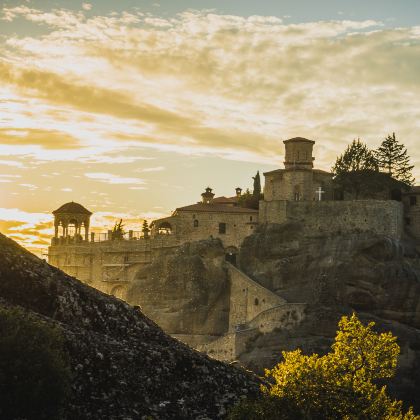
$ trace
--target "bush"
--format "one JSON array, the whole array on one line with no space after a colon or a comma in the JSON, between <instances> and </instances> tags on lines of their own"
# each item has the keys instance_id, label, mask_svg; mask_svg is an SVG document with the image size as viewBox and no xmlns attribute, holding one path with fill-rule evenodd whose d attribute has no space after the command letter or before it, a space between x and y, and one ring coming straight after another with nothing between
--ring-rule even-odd
<instances>
[{"instance_id":1,"label":"bush","mask_svg":"<svg viewBox=\"0 0 420 420\"><path fill-rule=\"evenodd\" d=\"M269 385L262 386L262 399L253 402L245 401L232 411L231 419L269 419L274 418L327 419L389 419L420 420L420 416L415 416L411 409L404 415L401 401L394 401L387 395L385 386L378 386L381 382L392 377L395 373L399 351L399 347L394 336L390 333L377 333L373 330L374 322L364 326L354 314L350 317L343 317L339 323L339 328L331 352L322 357L316 354L308 356L302 354L301 350L283 353L284 361L278 364L271 370L266 370L266 378Z\"/></svg>"},{"instance_id":2,"label":"bush","mask_svg":"<svg viewBox=\"0 0 420 420\"><path fill-rule=\"evenodd\" d=\"M54 419L60 417L60 409L64 401L69 394L71 375L67 356L63 348L63 340L60 331L56 328L49 327L21 310L0 308L0 419Z\"/></svg>"}]
</instances>

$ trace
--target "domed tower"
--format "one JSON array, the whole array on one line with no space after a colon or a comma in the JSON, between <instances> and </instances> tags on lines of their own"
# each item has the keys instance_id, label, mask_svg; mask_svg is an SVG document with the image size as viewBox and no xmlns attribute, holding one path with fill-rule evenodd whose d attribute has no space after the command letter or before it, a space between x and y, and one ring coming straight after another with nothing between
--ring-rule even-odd
<instances>
[{"instance_id":1,"label":"domed tower","mask_svg":"<svg viewBox=\"0 0 420 420\"><path fill-rule=\"evenodd\" d=\"M285 159L284 163L285 169L313 169L313 162L315 159L313 156L313 146L315 143L315 141L306 139L301 137L296 137L282 142L285 144Z\"/></svg>"},{"instance_id":2,"label":"domed tower","mask_svg":"<svg viewBox=\"0 0 420 420\"><path fill-rule=\"evenodd\" d=\"M52 212L54 216L55 238L59 238L59 227L62 226L62 237L81 237L81 230L83 225L84 231L84 237L87 242L89 238L89 233L90 217L92 213L80 204L72 201L63 205L56 210Z\"/></svg>"}]
</instances>

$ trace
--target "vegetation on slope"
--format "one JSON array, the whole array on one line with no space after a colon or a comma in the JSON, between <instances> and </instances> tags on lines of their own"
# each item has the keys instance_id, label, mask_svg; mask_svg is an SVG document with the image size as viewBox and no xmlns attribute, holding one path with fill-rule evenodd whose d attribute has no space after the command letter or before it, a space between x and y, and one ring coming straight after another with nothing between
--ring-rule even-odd
<instances>
[{"instance_id":1,"label":"vegetation on slope","mask_svg":"<svg viewBox=\"0 0 420 420\"><path fill-rule=\"evenodd\" d=\"M270 370L266 370L266 378L269 384L261 387L262 398L255 401L245 401L234 408L230 415L230 419L323 419L390 419L419 420L420 416L414 415L411 408L403 414L403 402L390 399L382 382L395 374L400 349L396 341L398 339L389 332L379 334L373 330L374 322L364 326L354 313L351 317L342 316L337 334L330 353L323 356L316 354L306 356L299 350L283 353L283 361Z\"/></svg>"}]
</instances>

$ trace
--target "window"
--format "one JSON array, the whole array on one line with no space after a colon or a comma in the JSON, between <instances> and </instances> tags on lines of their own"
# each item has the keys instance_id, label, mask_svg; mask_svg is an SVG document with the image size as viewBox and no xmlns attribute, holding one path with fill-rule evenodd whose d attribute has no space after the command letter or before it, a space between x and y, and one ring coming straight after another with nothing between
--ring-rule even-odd
<instances>
[{"instance_id":1,"label":"window","mask_svg":"<svg viewBox=\"0 0 420 420\"><path fill-rule=\"evenodd\" d=\"M219 223L219 234L226 234L226 223Z\"/></svg>"},{"instance_id":2,"label":"window","mask_svg":"<svg viewBox=\"0 0 420 420\"><path fill-rule=\"evenodd\" d=\"M199 226L199 222L196 218L193 223L193 225L195 228Z\"/></svg>"},{"instance_id":3,"label":"window","mask_svg":"<svg viewBox=\"0 0 420 420\"><path fill-rule=\"evenodd\" d=\"M415 196L410 196L410 206L413 206L417 205L417 197Z\"/></svg>"},{"instance_id":4,"label":"window","mask_svg":"<svg viewBox=\"0 0 420 420\"><path fill-rule=\"evenodd\" d=\"M255 298L254 303L256 306L259 305L259 301L258 298Z\"/></svg>"},{"instance_id":5,"label":"window","mask_svg":"<svg viewBox=\"0 0 420 420\"><path fill-rule=\"evenodd\" d=\"M411 219L408 217L406 217L405 219L405 223L408 227L411 223Z\"/></svg>"},{"instance_id":6,"label":"window","mask_svg":"<svg viewBox=\"0 0 420 420\"><path fill-rule=\"evenodd\" d=\"M253 216L250 216L250 220L252 223L253 220Z\"/></svg>"}]
</instances>

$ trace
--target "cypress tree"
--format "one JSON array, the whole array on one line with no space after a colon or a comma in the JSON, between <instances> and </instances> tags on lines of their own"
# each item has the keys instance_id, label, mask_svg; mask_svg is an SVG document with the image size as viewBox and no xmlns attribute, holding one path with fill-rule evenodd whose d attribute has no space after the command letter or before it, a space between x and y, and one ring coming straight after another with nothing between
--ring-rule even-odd
<instances>
[{"instance_id":1,"label":"cypress tree","mask_svg":"<svg viewBox=\"0 0 420 420\"><path fill-rule=\"evenodd\" d=\"M388 135L377 150L375 152L375 156L378 162L379 168L383 170L389 174L389 176L407 185L413 185L414 181L414 178L412 174L413 165L410 165L410 159L407 150L403 144L399 143L396 139L395 132L391 135Z\"/></svg>"},{"instance_id":2,"label":"cypress tree","mask_svg":"<svg viewBox=\"0 0 420 420\"><path fill-rule=\"evenodd\" d=\"M257 174L253 178L254 182L253 187L253 197L258 200L260 199L261 193L261 184L259 171L257 171Z\"/></svg>"}]
</instances>

